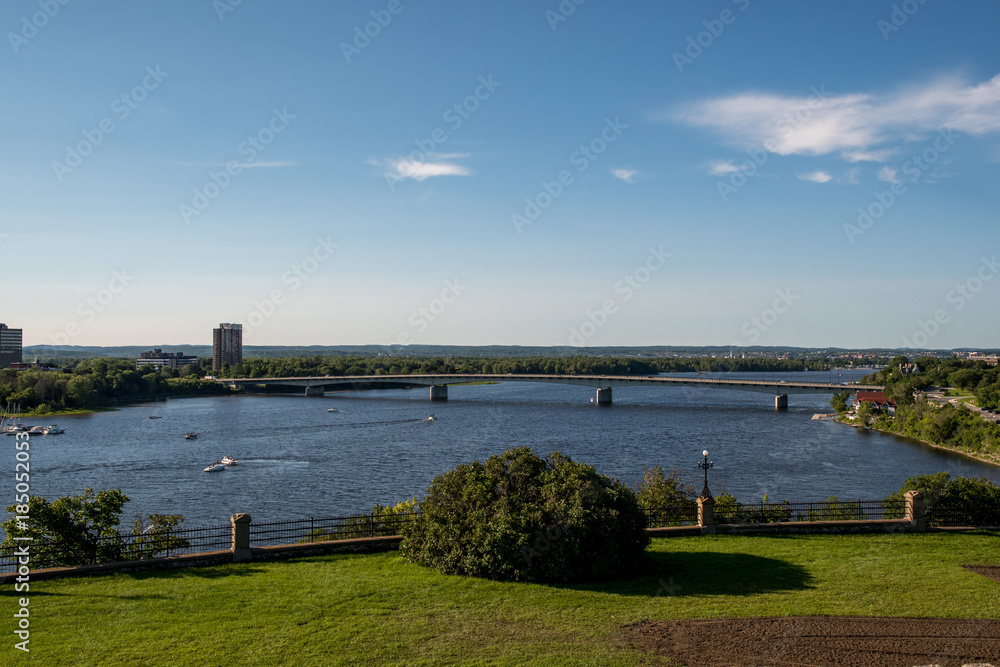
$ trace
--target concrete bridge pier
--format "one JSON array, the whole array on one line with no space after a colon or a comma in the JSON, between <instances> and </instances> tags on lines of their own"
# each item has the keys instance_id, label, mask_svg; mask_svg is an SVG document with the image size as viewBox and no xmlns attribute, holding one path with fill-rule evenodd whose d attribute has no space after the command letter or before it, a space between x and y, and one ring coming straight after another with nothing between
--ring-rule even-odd
<instances>
[{"instance_id":1,"label":"concrete bridge pier","mask_svg":"<svg viewBox=\"0 0 1000 667\"><path fill-rule=\"evenodd\" d=\"M319 385L315 386L309 386L305 387L305 396L323 396L325 392L323 385Z\"/></svg>"},{"instance_id":2,"label":"concrete bridge pier","mask_svg":"<svg viewBox=\"0 0 1000 667\"><path fill-rule=\"evenodd\" d=\"M788 405L788 398L787 394L782 394L775 397L775 409L787 409Z\"/></svg>"},{"instance_id":3,"label":"concrete bridge pier","mask_svg":"<svg viewBox=\"0 0 1000 667\"><path fill-rule=\"evenodd\" d=\"M612 404L612 387L606 388L598 388L596 396L596 403L599 405L608 405Z\"/></svg>"},{"instance_id":4,"label":"concrete bridge pier","mask_svg":"<svg viewBox=\"0 0 1000 667\"><path fill-rule=\"evenodd\" d=\"M430 401L444 401L448 399L448 389L447 385L434 385L430 387Z\"/></svg>"}]
</instances>

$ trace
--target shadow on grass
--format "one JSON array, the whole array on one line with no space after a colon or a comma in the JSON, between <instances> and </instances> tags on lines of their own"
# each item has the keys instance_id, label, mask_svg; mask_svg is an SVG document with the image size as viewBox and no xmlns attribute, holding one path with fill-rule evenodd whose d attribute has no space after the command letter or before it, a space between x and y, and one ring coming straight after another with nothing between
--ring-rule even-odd
<instances>
[{"instance_id":1,"label":"shadow on grass","mask_svg":"<svg viewBox=\"0 0 1000 667\"><path fill-rule=\"evenodd\" d=\"M805 590L812 588L810 575L803 568L781 560L737 553L691 552L648 552L648 563L643 572L635 577L600 583L549 584L557 588L646 597L675 596L679 597L716 595L733 596L747 596L782 591Z\"/></svg>"}]
</instances>

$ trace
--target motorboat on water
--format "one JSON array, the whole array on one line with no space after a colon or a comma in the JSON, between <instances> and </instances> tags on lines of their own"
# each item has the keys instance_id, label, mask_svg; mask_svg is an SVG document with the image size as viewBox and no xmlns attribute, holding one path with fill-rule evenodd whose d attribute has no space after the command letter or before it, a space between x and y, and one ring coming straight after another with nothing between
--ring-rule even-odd
<instances>
[{"instance_id":1,"label":"motorboat on water","mask_svg":"<svg viewBox=\"0 0 1000 667\"><path fill-rule=\"evenodd\" d=\"M185 439L195 439L199 436L196 432L191 432L185 435Z\"/></svg>"},{"instance_id":2,"label":"motorboat on water","mask_svg":"<svg viewBox=\"0 0 1000 667\"><path fill-rule=\"evenodd\" d=\"M232 466L237 464L239 462L235 458L229 455L225 455L220 461L223 465L228 466Z\"/></svg>"},{"instance_id":3,"label":"motorboat on water","mask_svg":"<svg viewBox=\"0 0 1000 667\"><path fill-rule=\"evenodd\" d=\"M204 469L205 472L215 472L225 470L227 466L222 463L221 461L217 461L205 468Z\"/></svg>"},{"instance_id":4,"label":"motorboat on water","mask_svg":"<svg viewBox=\"0 0 1000 667\"><path fill-rule=\"evenodd\" d=\"M436 417L432 414L425 420L428 421L436 421Z\"/></svg>"},{"instance_id":5,"label":"motorboat on water","mask_svg":"<svg viewBox=\"0 0 1000 667\"><path fill-rule=\"evenodd\" d=\"M44 435L48 435L61 434L65 433L65 429L61 428L56 425L51 425L44 427L43 431L42 431Z\"/></svg>"},{"instance_id":6,"label":"motorboat on water","mask_svg":"<svg viewBox=\"0 0 1000 667\"><path fill-rule=\"evenodd\" d=\"M328 414L329 413L335 413L340 412L340 410L336 408L331 408L327 409Z\"/></svg>"},{"instance_id":7,"label":"motorboat on water","mask_svg":"<svg viewBox=\"0 0 1000 667\"><path fill-rule=\"evenodd\" d=\"M150 414L149 419L160 419L163 418L159 415L151 415Z\"/></svg>"},{"instance_id":8,"label":"motorboat on water","mask_svg":"<svg viewBox=\"0 0 1000 667\"><path fill-rule=\"evenodd\" d=\"M46 427L40 426L33 426L27 429L27 433L30 435L43 435Z\"/></svg>"}]
</instances>

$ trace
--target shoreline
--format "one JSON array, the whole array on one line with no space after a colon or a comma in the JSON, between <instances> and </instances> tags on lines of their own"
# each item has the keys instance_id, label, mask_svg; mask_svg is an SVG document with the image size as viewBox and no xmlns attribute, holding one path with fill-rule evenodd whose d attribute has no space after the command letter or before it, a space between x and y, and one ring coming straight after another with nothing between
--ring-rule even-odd
<instances>
[{"instance_id":1,"label":"shoreline","mask_svg":"<svg viewBox=\"0 0 1000 667\"><path fill-rule=\"evenodd\" d=\"M928 447L950 453L964 456L973 460L1000 468L1000 457L989 457L965 451L937 443L932 442L911 436L875 427L876 426L868 426L867 429L894 436L902 439L918 443ZM836 423L841 424L854 428L866 428L865 426L844 421L840 417L833 419Z\"/></svg>"}]
</instances>

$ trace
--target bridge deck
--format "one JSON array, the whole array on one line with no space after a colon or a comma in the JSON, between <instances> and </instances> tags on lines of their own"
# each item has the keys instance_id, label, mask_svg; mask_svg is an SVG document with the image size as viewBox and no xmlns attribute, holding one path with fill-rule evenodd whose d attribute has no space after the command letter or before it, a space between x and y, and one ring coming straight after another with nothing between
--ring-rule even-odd
<instances>
[{"instance_id":1,"label":"bridge deck","mask_svg":"<svg viewBox=\"0 0 1000 667\"><path fill-rule=\"evenodd\" d=\"M883 386L813 382L795 382L734 379L698 378L650 376L578 375L500 374L426 374L420 375L330 376L269 378L244 378L216 379L221 383L236 387L250 385L263 385L309 387L340 387L348 385L390 384L394 385L427 386L457 384L475 382L535 382L568 384L598 388L633 386L678 386L753 391L777 395L788 394L830 394L846 391L854 395L857 391L881 391Z\"/></svg>"}]
</instances>

